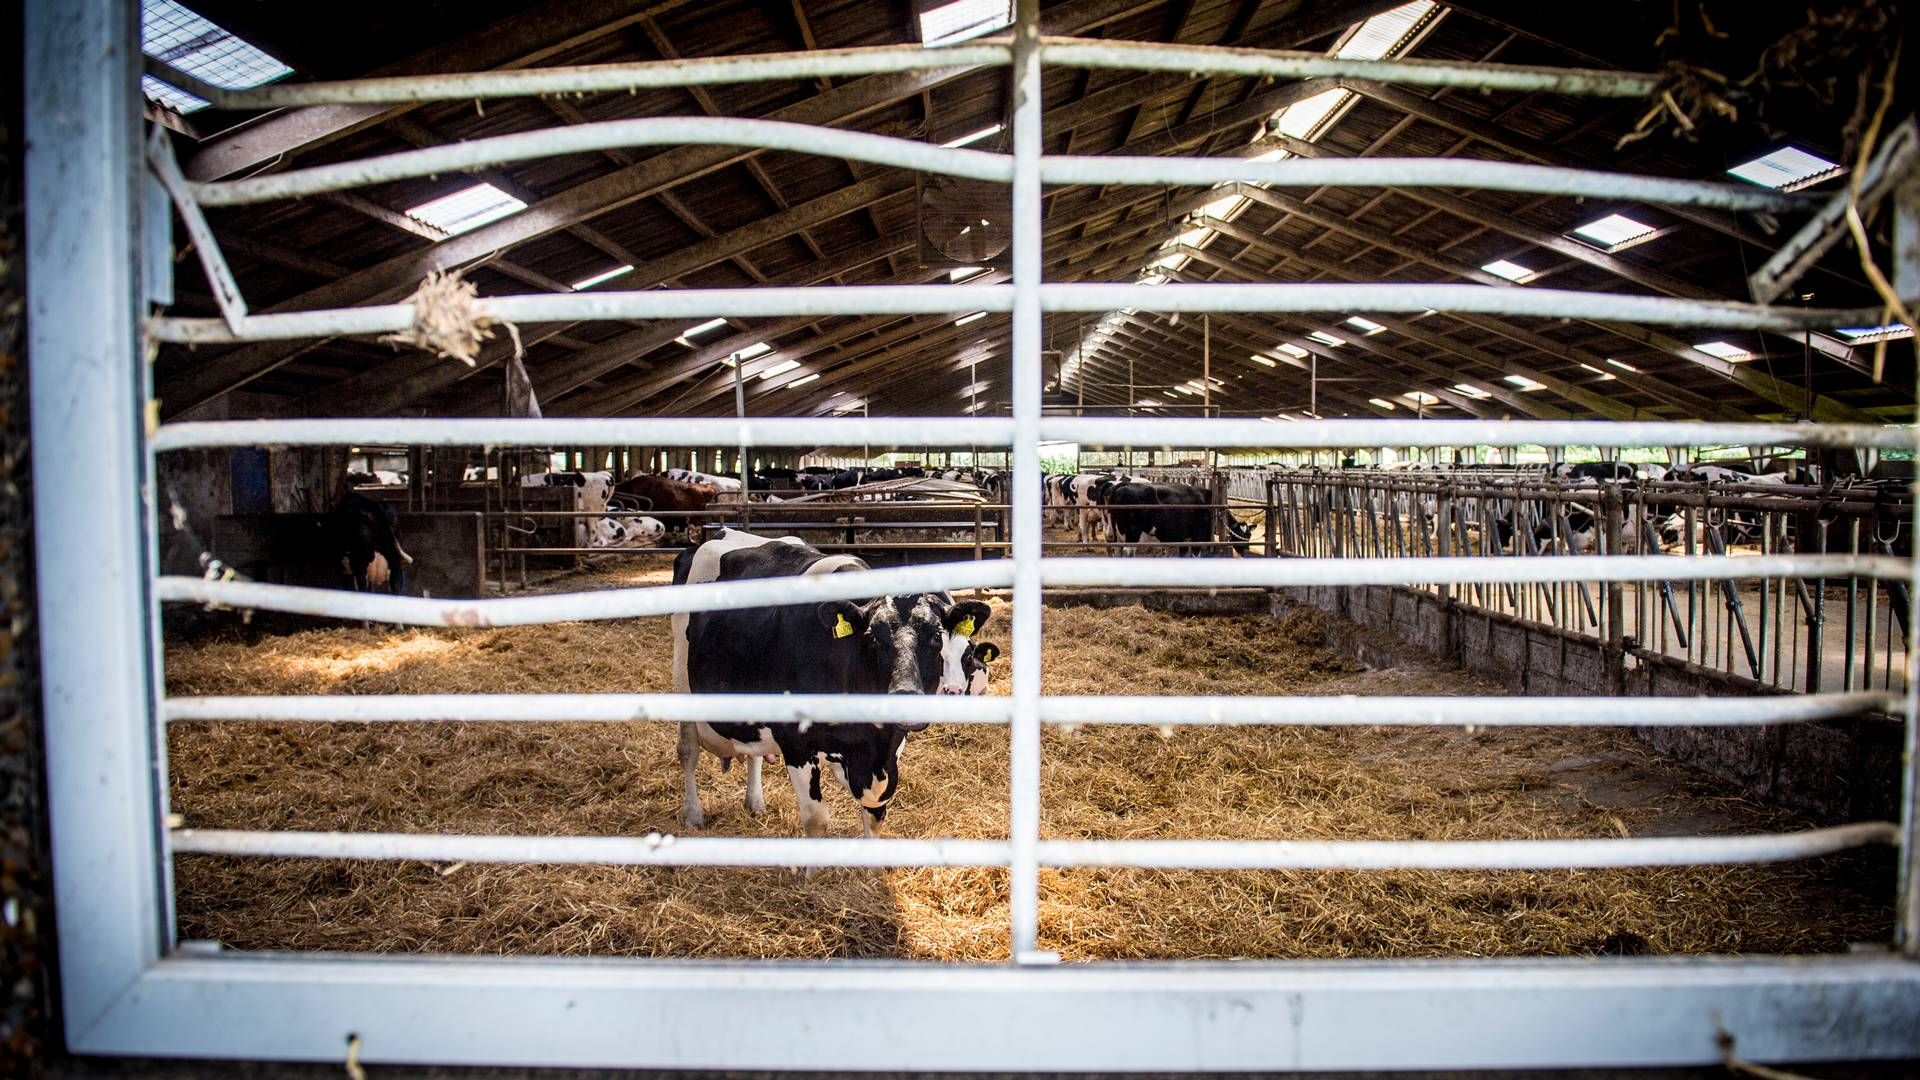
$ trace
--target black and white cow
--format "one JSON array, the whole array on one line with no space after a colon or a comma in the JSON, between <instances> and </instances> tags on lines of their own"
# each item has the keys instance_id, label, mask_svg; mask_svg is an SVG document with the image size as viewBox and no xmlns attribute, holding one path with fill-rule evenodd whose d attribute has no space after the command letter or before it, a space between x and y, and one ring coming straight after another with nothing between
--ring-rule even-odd
<instances>
[{"instance_id":1,"label":"black and white cow","mask_svg":"<svg viewBox=\"0 0 1920 1080\"><path fill-rule=\"evenodd\" d=\"M985 688L985 665L998 655L997 647L971 642L991 615L985 603L954 600L944 592L672 616L676 692L763 693L963 694ZM704 824L695 772L700 750L747 763L746 809L754 815L765 811L759 763L777 752L786 764L804 833L824 835L829 817L823 800L822 777L831 771L859 803L864 835L878 831L899 783L899 751L906 734L927 724L768 724L682 723L678 748L684 783L683 823L692 828ZM858 557L822 554L794 537L768 538L727 529L718 537L682 553L675 564L675 584L826 574L868 568Z\"/></svg>"},{"instance_id":2,"label":"black and white cow","mask_svg":"<svg viewBox=\"0 0 1920 1080\"><path fill-rule=\"evenodd\" d=\"M1106 492L1106 510L1117 538L1132 545L1147 540L1176 546L1176 555L1215 554L1218 549L1196 548L1191 545L1215 540L1210 493L1186 484L1129 482L1116 485ZM1250 547L1251 529L1228 512L1226 519L1231 550L1245 555ZM1138 548L1128 548L1128 554L1137 554Z\"/></svg>"},{"instance_id":3,"label":"black and white cow","mask_svg":"<svg viewBox=\"0 0 1920 1080\"><path fill-rule=\"evenodd\" d=\"M356 493L349 493L339 500L327 516L324 527L329 549L338 554L343 575L355 591L405 592L406 569L415 561L399 544L396 516L391 506Z\"/></svg>"}]
</instances>

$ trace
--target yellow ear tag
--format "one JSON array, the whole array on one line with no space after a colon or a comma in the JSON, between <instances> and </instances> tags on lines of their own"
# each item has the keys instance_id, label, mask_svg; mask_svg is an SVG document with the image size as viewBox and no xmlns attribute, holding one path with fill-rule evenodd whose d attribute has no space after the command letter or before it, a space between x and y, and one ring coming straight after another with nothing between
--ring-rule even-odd
<instances>
[{"instance_id":1,"label":"yellow ear tag","mask_svg":"<svg viewBox=\"0 0 1920 1080\"><path fill-rule=\"evenodd\" d=\"M854 630L843 614L836 614L836 620L833 630L833 636L837 639L853 636Z\"/></svg>"},{"instance_id":2,"label":"yellow ear tag","mask_svg":"<svg viewBox=\"0 0 1920 1080\"><path fill-rule=\"evenodd\" d=\"M969 616L956 625L953 631L954 635L964 637L971 637L975 630L975 622L974 618Z\"/></svg>"}]
</instances>

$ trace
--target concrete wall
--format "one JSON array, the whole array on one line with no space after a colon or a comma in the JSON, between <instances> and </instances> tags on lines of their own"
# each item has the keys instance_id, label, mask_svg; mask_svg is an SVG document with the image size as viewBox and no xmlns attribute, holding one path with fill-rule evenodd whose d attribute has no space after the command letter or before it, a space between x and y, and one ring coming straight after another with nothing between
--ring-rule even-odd
<instances>
[{"instance_id":1,"label":"concrete wall","mask_svg":"<svg viewBox=\"0 0 1920 1080\"><path fill-rule=\"evenodd\" d=\"M1778 692L1754 682L1642 650L1614 651L1604 641L1466 607L1427 592L1391 586L1329 586L1278 590L1282 602L1313 605L1352 623L1331 628L1332 643L1369 665L1393 662L1380 638L1418 648L1520 694L1546 696L1745 696ZM1638 738L1652 748L1731 781L1759 796L1822 821L1897 820L1900 785L1901 724L1883 716L1753 729L1716 727L1635 729Z\"/></svg>"}]
</instances>

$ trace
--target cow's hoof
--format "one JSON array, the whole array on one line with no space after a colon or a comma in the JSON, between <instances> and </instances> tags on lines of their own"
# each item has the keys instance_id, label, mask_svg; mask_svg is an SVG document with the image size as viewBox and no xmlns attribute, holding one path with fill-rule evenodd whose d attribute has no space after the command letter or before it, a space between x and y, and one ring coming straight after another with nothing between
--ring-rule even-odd
<instances>
[{"instance_id":1,"label":"cow's hoof","mask_svg":"<svg viewBox=\"0 0 1920 1080\"><path fill-rule=\"evenodd\" d=\"M705 823L704 814L697 809L685 812L681 816L681 822L684 827L696 829L703 827Z\"/></svg>"},{"instance_id":2,"label":"cow's hoof","mask_svg":"<svg viewBox=\"0 0 1920 1080\"><path fill-rule=\"evenodd\" d=\"M758 817L764 815L766 808L764 798L760 799L747 799L745 805L746 811L752 816Z\"/></svg>"}]
</instances>

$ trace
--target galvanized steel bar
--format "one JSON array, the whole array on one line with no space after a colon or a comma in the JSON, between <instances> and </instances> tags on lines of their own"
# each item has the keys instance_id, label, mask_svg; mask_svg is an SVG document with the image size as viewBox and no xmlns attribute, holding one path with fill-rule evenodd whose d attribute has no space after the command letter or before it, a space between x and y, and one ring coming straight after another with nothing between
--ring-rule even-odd
<instances>
[{"instance_id":1,"label":"galvanized steel bar","mask_svg":"<svg viewBox=\"0 0 1920 1080\"><path fill-rule=\"evenodd\" d=\"M1012 958L1018 963L1048 960L1037 948L1038 863L1036 858L1040 821L1041 575L1042 535L1039 442L1043 369L1041 359L1042 208L1041 203L1042 105L1038 0L1016 0L1011 92L1015 172L1012 195L1014 305L1012 310L1013 486L1013 711L1010 738L1010 863L1009 896Z\"/></svg>"},{"instance_id":2,"label":"galvanized steel bar","mask_svg":"<svg viewBox=\"0 0 1920 1080\"><path fill-rule=\"evenodd\" d=\"M974 443L1006 445L1015 431L1010 419L876 418L757 418L742 422L733 418L647 418L510 419L422 418L322 420L305 419L179 422L161 425L151 440L155 452L202 448L347 445L400 443L423 446L486 446L490 447L613 446L639 442L664 447L708 447L745 441L748 446L813 446L871 442L883 445L965 446Z\"/></svg>"},{"instance_id":3,"label":"galvanized steel bar","mask_svg":"<svg viewBox=\"0 0 1920 1080\"><path fill-rule=\"evenodd\" d=\"M1346 448L1388 445L1416 447L1558 445L1592 445L1608 447L1740 445L1844 447L1911 450L1920 444L1920 430L1876 425L1741 424L1662 421L1404 420L1369 419L1286 422L1265 419L1109 418L1048 417L1041 421L1041 438L1107 446L1131 445L1320 448Z\"/></svg>"},{"instance_id":4,"label":"galvanized steel bar","mask_svg":"<svg viewBox=\"0 0 1920 1080\"><path fill-rule=\"evenodd\" d=\"M691 58L616 64L556 66L480 72L380 77L349 80L274 84L246 89L206 88L207 93L184 86L223 110L264 110L330 104L393 104L567 94L606 93L744 82L795 81L960 67L999 66L1009 62L1009 47L996 41L974 41L933 50L917 44Z\"/></svg>"},{"instance_id":5,"label":"galvanized steel bar","mask_svg":"<svg viewBox=\"0 0 1920 1080\"><path fill-rule=\"evenodd\" d=\"M194 198L207 207L246 205L388 183L404 179L458 173L518 161L641 146L690 145L748 147L810 154L911 170L1005 183L1012 179L1012 159L1007 155L975 150L941 147L920 141L800 123L720 117L646 117L548 128L464 141L237 180L193 184Z\"/></svg>"},{"instance_id":6,"label":"galvanized steel bar","mask_svg":"<svg viewBox=\"0 0 1920 1080\"><path fill-rule=\"evenodd\" d=\"M1041 41L1042 62L1068 68L1138 70L1283 79L1358 78L1409 85L1621 98L1646 98L1659 87L1658 76L1644 73L1435 60L1342 58L1321 53L1114 40L1103 41L1048 36Z\"/></svg>"},{"instance_id":7,"label":"galvanized steel bar","mask_svg":"<svg viewBox=\"0 0 1920 1080\"><path fill-rule=\"evenodd\" d=\"M1169 313L1212 311L1402 313L1437 309L1484 314L1588 319L1697 327L1794 331L1875 324L1879 309L1784 308L1742 303L1561 290L1449 284L1205 284L1047 284L1040 286L1040 305L1046 312L1106 312L1126 308ZM933 314L975 310L1010 312L1014 298L1011 285L835 286L571 293L485 297L474 302L474 314L515 323L713 317L751 317L856 314ZM148 321L150 335L161 342L206 344L393 333L410 327L415 317L412 305L402 304L250 315L236 331L217 319L156 317Z\"/></svg>"},{"instance_id":8,"label":"galvanized steel bar","mask_svg":"<svg viewBox=\"0 0 1920 1080\"><path fill-rule=\"evenodd\" d=\"M1051 696L1039 698L1038 715L1042 723L1065 725L1228 726L1445 726L1494 727L1624 726L1752 726L1843 719L1874 713L1900 713L1906 705L1899 694L1861 692L1848 694L1734 698L1667 697L1639 700L1625 713L1615 697L1296 696L1258 697ZM390 722L640 722L877 723L1006 724L1012 715L1013 699L1005 697L853 695L684 694L403 694L399 695L286 695L175 697L162 701L162 714L167 723L234 721L357 723Z\"/></svg>"},{"instance_id":9,"label":"galvanized steel bar","mask_svg":"<svg viewBox=\"0 0 1920 1080\"><path fill-rule=\"evenodd\" d=\"M244 297L223 256L209 224L193 196L191 186L182 173L174 154L173 145L166 129L155 124L146 145L148 162L180 215L207 278L223 320L230 329L237 333L248 312Z\"/></svg>"},{"instance_id":10,"label":"galvanized steel bar","mask_svg":"<svg viewBox=\"0 0 1920 1080\"><path fill-rule=\"evenodd\" d=\"M1885 556L1829 555L1717 556L1577 556L1503 560L1468 557L1247 559L1048 558L1040 570L1045 586L1122 585L1140 587L1288 587L1312 585L1385 585L1498 583L1503 582L1705 581L1773 576L1836 577L1855 576L1902 580L1910 573L1910 560Z\"/></svg>"},{"instance_id":11,"label":"galvanized steel bar","mask_svg":"<svg viewBox=\"0 0 1920 1080\"><path fill-rule=\"evenodd\" d=\"M684 837L657 833L642 837L529 836L175 829L170 835L175 854L460 862L658 866L839 867L1006 866L1008 844L994 840L746 837Z\"/></svg>"},{"instance_id":12,"label":"galvanized steel bar","mask_svg":"<svg viewBox=\"0 0 1920 1080\"><path fill-rule=\"evenodd\" d=\"M1895 945L1910 959L1920 960L1920 652L1911 635L1920 631L1920 562L1914 562L1908 579L1909 609L1906 667L1908 716L1904 732L1900 854L1897 868ZM1907 298L1920 297L1920 170L1911 169L1893 193L1894 284L1897 295ZM1909 524L1915 531L1909 537L1920 536L1920 497L1916 497ZM1916 405L1915 419L1920 422L1920 405ZM1916 399L1920 402L1920 382L1916 385Z\"/></svg>"},{"instance_id":13,"label":"galvanized steel bar","mask_svg":"<svg viewBox=\"0 0 1920 1080\"><path fill-rule=\"evenodd\" d=\"M474 600L436 599L235 581L221 582L192 577L164 576L155 579L155 594L161 601L198 603L245 610L267 610L419 626L492 627L644 617L683 612L725 610L945 590L1006 587L1014 581L1011 564L971 561L845 572L813 577L762 579Z\"/></svg>"},{"instance_id":14,"label":"galvanized steel bar","mask_svg":"<svg viewBox=\"0 0 1920 1080\"><path fill-rule=\"evenodd\" d=\"M1404 158L1382 157L1251 159L1113 155L1109 156L1051 156L1041 164L1045 184L1206 186L1248 182L1274 187L1442 187L1508 191L1560 197L1589 198L1769 213L1803 213L1820 205L1817 198L1749 185L1626 174L1598 170L1463 158Z\"/></svg>"},{"instance_id":15,"label":"galvanized steel bar","mask_svg":"<svg viewBox=\"0 0 1920 1080\"><path fill-rule=\"evenodd\" d=\"M1041 842L1040 859L1046 866L1163 869L1260 870L1283 869L1340 870L1531 870L1764 863L1814 858L1868 845L1895 843L1898 832L1890 822L1870 822L1788 833L1731 836L1602 838L1559 840L1409 841L1397 840L1057 840Z\"/></svg>"}]
</instances>

